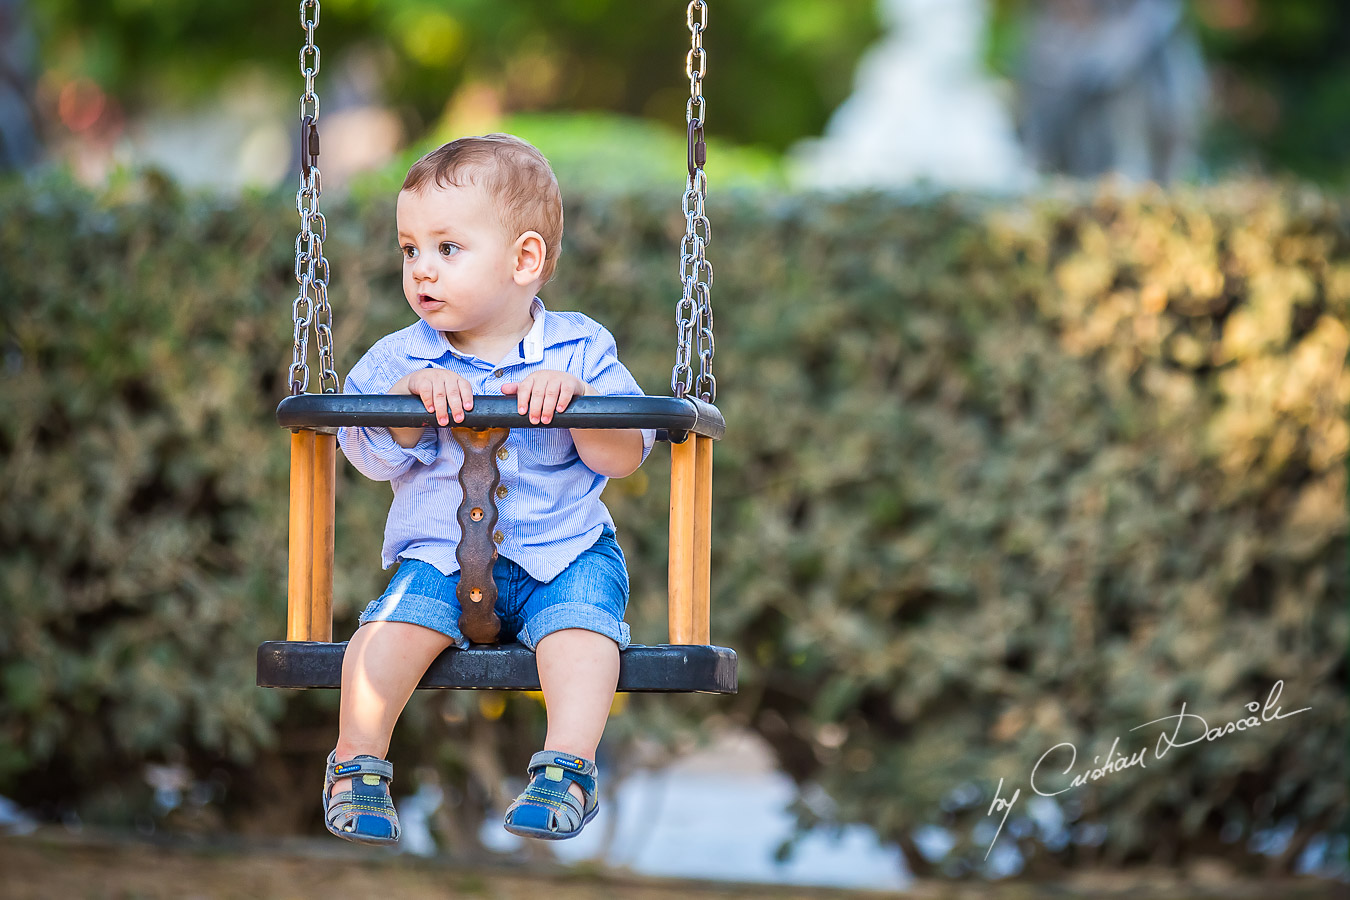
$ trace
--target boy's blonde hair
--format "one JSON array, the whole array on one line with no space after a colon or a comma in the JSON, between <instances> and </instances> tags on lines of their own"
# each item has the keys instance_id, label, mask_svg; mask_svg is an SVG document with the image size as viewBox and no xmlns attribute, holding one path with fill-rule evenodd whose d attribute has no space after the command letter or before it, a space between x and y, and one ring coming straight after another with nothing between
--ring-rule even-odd
<instances>
[{"instance_id":1,"label":"boy's blonde hair","mask_svg":"<svg viewBox=\"0 0 1350 900\"><path fill-rule=\"evenodd\" d=\"M546 244L546 255L541 278L546 283L553 276L561 248L563 228L563 208L557 180L547 160L537 148L513 135L494 133L481 136L461 137L427 154L412 165L402 185L401 191L419 191L428 184L461 186L467 183L479 184L491 193L499 205L502 224L512 239L527 231L538 231Z\"/></svg>"}]
</instances>

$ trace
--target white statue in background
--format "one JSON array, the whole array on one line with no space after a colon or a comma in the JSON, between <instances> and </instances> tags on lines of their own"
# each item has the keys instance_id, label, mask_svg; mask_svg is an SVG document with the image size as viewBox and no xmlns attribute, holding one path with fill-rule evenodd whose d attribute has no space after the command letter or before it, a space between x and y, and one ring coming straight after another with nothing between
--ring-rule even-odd
<instances>
[{"instance_id":1,"label":"white statue in background","mask_svg":"<svg viewBox=\"0 0 1350 900\"><path fill-rule=\"evenodd\" d=\"M1018 190L1028 186L1033 178L1016 140L1013 121L997 82L987 75L982 57L987 16L986 0L879 0L888 34L860 61L853 94L835 111L822 138L805 142L794 149L794 179L799 186L844 188L899 187L922 181L941 188L999 191Z\"/></svg>"}]
</instances>

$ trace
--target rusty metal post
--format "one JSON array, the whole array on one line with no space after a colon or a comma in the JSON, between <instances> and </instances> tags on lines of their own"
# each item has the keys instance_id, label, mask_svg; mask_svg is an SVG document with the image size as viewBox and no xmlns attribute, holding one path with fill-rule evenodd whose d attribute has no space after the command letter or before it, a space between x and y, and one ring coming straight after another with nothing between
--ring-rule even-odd
<instances>
[{"instance_id":1,"label":"rusty metal post","mask_svg":"<svg viewBox=\"0 0 1350 900\"><path fill-rule=\"evenodd\" d=\"M494 610L497 593L493 572L499 539L496 529L498 514L494 493L500 480L496 453L509 436L510 430L505 428L476 429L451 428L452 436L464 451L464 460L458 476L464 495L457 514L462 536L455 551L461 572L456 594L461 606L460 630L471 643L496 643L500 630L500 621Z\"/></svg>"}]
</instances>

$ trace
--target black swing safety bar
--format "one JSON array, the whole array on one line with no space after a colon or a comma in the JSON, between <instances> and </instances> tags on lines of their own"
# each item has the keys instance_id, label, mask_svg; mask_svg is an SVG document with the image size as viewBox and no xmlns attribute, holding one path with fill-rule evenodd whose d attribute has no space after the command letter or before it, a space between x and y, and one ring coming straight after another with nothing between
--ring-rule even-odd
<instances>
[{"instance_id":1,"label":"black swing safety bar","mask_svg":"<svg viewBox=\"0 0 1350 900\"><path fill-rule=\"evenodd\" d=\"M720 441L727 427L720 411L713 405L691 397L629 396L590 396L573 398L564 412L554 414L550 423L533 423L519 413L516 398L503 396L475 396L473 409L466 411L463 422L451 422L450 427L485 428L571 428L594 429L636 428L658 430L657 439L681 444L691 433ZM278 424L286 428L387 427L420 427L437 425L434 414L427 411L420 398L410 395L300 394L282 399L275 414Z\"/></svg>"}]
</instances>

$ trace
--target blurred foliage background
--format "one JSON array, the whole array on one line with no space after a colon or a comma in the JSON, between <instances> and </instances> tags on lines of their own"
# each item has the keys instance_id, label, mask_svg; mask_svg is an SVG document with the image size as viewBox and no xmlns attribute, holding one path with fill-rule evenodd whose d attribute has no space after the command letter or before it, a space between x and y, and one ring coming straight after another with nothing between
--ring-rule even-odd
<instances>
[{"instance_id":1,"label":"blurred foliage background","mask_svg":"<svg viewBox=\"0 0 1350 900\"><path fill-rule=\"evenodd\" d=\"M631 697L607 730L607 773L642 764L650 738L679 749L726 725L757 731L800 785L802 827L862 821L899 846L915 874L988 873L989 804L1000 777L1025 798L1004 835L1027 872L1220 860L1234 872L1289 871L1346 846L1347 467L1350 322L1350 7L1336 0L1195 0L1184 7L1210 67L1212 111L1202 150L1204 186L1163 191L1055 184L1019 200L793 193L783 171L794 142L822 132L883 25L873 0L716 2L707 39L720 404L732 426L717 452L714 638L740 651L743 691L732 701ZM288 363L295 213L287 188L194 193L160 172L116 167L91 190L53 164L0 181L0 726L0 793L51 819L197 832L322 833L313 785L335 733L336 694L263 692L253 686L255 645L284 633L286 445L271 419ZM567 252L545 299L606 321L642 384L655 393L669 380L684 151L684 5L589 0L324 0L320 32L326 149L342 110L379 105L398 123L389 153L326 198L340 372L378 336L405 323L391 234L392 193L414 156L463 129L504 128L537 143L557 165L568 205ZM49 147L108 154L165 108L193 112L175 154L206 158L209 144L279 160L288 185L301 33L294 4L115 0L0 0L32 26L34 95ZM401 782L445 791L433 832L445 853L474 855L480 825L543 732L536 698L465 693L417 697L394 735ZM1096 756L1123 730L1186 707L1220 724L1281 680L1298 718L1172 754L1148 772L1125 772L1034 808L1024 781L1041 752L1062 740ZM635 639L664 638L666 456L608 489L633 572ZM388 494L342 466L335 634L346 636L384 578L376 560ZM990 72L1015 77L1030 0L991 0L985 57ZM205 128L275 93L278 145Z\"/></svg>"},{"instance_id":2,"label":"blurred foliage background","mask_svg":"<svg viewBox=\"0 0 1350 900\"><path fill-rule=\"evenodd\" d=\"M357 50L378 67L384 98L396 106L409 134L420 135L437 122L450 99L465 85L489 85L500 92L506 112L576 110L608 111L681 126L689 85L678 76L689 41L681 3L630 3L623 0L450 0L323 0L319 37L328 60ZM210 96L239 66L257 67L280 77L296 75L295 56L302 34L294 5L255 0L216 6L187 2L50 0L32 7L46 58L59 79L89 77L133 109L167 101L189 104ZM820 131L830 111L849 93L855 60L878 32L872 0L777 0L769 3L717 3L715 28L710 28L706 44L715 63L706 88L711 119L721 119L716 134L781 150L797 137Z\"/></svg>"},{"instance_id":3,"label":"blurred foliage background","mask_svg":"<svg viewBox=\"0 0 1350 900\"><path fill-rule=\"evenodd\" d=\"M330 79L335 65L356 67L368 81L359 87L396 111L404 134L418 140L447 119L465 122L465 108L486 103L500 114L588 111L636 118L678 132L688 88L678 74L688 40L680 3L625 3L620 0L449 0L325 0L319 33ZM183 108L232 102L220 87L258 75L298 96L295 56L302 34L293 4L244 0L229 5L133 0L46 0L26 4L38 51L39 100L46 109L64 108L53 130L115 131L151 108ZM1303 178L1343 185L1350 179L1350 7L1338 0L1186 0L1186 17L1200 38L1211 75L1211 117L1202 149L1207 171L1292 172ZM801 138L821 133L832 110L850 93L856 63L882 31L875 0L718 2L706 40L712 62L706 86L712 136L780 154ZM986 55L991 70L1011 79L1015 75L1031 0L991 0ZM90 90L101 98L94 122L87 121Z\"/></svg>"},{"instance_id":4,"label":"blurred foliage background","mask_svg":"<svg viewBox=\"0 0 1350 900\"><path fill-rule=\"evenodd\" d=\"M1023 787L1038 756L1063 740L1087 757L1153 744L1125 730L1186 708L1222 725L1284 678L1284 708L1312 710L1074 790L1052 828L1020 809L1008 834L1035 875L1071 867L1224 860L1237 871L1292 871L1306 854L1327 854L1346 825L1347 447L1350 442L1350 217L1345 204L1312 190L1250 183L1176 194L1075 194L1014 203L751 196L718 200L719 403L732 427L716 452L713 636L741 653L741 693L731 700L632 697L605 737L614 775L635 764L638 736L680 746L730 724L756 730L803 787L803 824L865 822L902 847L916 874L979 872L992 833L986 811L1000 777ZM10 185L0 197L0 327L5 369L0 401L0 597L7 626L0 635L0 793L46 815L107 824L319 833L313 781L333 738L336 694L266 692L253 687L254 648L284 633L286 446L271 419L289 357L283 297L293 284L288 199L194 197L151 175L93 194L58 180ZM670 250L684 224L665 195L571 196L567 252L545 296L555 308L582 308L609 324L640 383L658 391L672 364ZM407 780L447 792L436 837L451 854L477 847L476 827L542 735L534 698L466 693L417 697L401 721L391 750ZM406 322L384 201L329 208L340 372L376 338ZM633 571L635 641L663 640L668 456L661 454L607 491ZM384 583L376 560L388 491L341 466L335 634L350 635L356 614ZM919 838L937 827L955 843L936 855ZM188 773L180 783L155 788L155 771Z\"/></svg>"}]
</instances>

